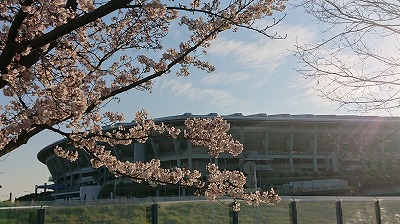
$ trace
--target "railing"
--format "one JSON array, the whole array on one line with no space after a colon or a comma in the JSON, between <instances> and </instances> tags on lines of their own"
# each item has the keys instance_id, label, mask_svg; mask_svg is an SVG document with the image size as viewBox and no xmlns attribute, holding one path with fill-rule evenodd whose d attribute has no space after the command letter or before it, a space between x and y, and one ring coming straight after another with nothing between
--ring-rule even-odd
<instances>
[{"instance_id":1,"label":"railing","mask_svg":"<svg viewBox=\"0 0 400 224\"><path fill-rule=\"evenodd\" d=\"M274 205L261 204L257 207L249 206L242 203L240 211L236 213L231 210L229 204L233 201L228 199L214 202L201 200L197 197L165 198L128 199L124 198L111 200L61 201L34 203L16 203L7 205L3 203L0 208L0 223L111 223L150 223L154 224L171 223L202 223L206 224L213 223L243 223L306 224L369 224L373 223L382 224L400 223L400 197L318 197L314 196L304 197L283 197L281 202Z\"/></svg>"}]
</instances>

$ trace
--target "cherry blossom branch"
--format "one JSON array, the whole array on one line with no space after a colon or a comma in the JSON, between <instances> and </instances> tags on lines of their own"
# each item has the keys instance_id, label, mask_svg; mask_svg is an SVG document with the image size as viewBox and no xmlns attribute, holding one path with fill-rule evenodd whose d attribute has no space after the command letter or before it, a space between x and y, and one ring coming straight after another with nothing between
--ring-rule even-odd
<instances>
[{"instance_id":1,"label":"cherry blossom branch","mask_svg":"<svg viewBox=\"0 0 400 224\"><path fill-rule=\"evenodd\" d=\"M32 40L16 45L15 42L15 38L19 27L22 23L28 13L24 12L21 8L18 13L10 29L11 34L6 42L6 46L0 56L0 70L2 74L7 74L7 65L11 62L12 58L16 53L20 53L29 46L34 50L36 50L46 45L55 41L59 38L73 31L109 14L121 8L127 4L128 4L133 0L112 0L107 3L103 5L91 12L78 17L69 21L69 22L59 26L55 28L47 33ZM33 65L38 60L32 60L36 55L30 60L26 59L25 60L24 66L29 67ZM0 78L0 89L9 84L1 76ZM32 4L33 0L26 0L21 6L26 6ZM70 2L71 6L74 6L73 2Z\"/></svg>"},{"instance_id":2,"label":"cherry blossom branch","mask_svg":"<svg viewBox=\"0 0 400 224\"><path fill-rule=\"evenodd\" d=\"M83 146L82 149L92 156L91 163L94 168L98 168L104 166L112 173L118 176L122 176L130 178L134 181L139 183L143 181L147 182L154 187L160 184L164 185L169 184L197 188L197 195L202 195L206 197L210 200L218 200L219 197L229 196L235 199L239 199L244 200L246 204L257 206L261 203L273 204L279 202L280 198L273 189L265 192L244 192L244 186L246 179L245 175L238 171L230 171L226 170L220 171L217 165L209 163L206 167L209 172L209 179L205 182L201 181L201 173L196 170L192 171L183 168L165 169L160 167L160 161L154 159L147 163L143 162L121 162L114 156L110 154L110 151L105 151L103 146L89 147ZM55 152L61 157L73 161L77 159L77 152L67 151L56 147ZM240 207L240 203L237 203L234 209L239 211Z\"/></svg>"},{"instance_id":3,"label":"cherry blossom branch","mask_svg":"<svg viewBox=\"0 0 400 224\"><path fill-rule=\"evenodd\" d=\"M22 57L20 61L20 64L26 67L30 67L36 63L42 55L43 55L49 52L57 46L58 42L59 41L54 40L49 42L49 46L45 52L39 48L34 50L29 54L25 56ZM65 8L75 12L77 9L78 5L76 0L67 0L65 7ZM70 18L66 20L69 22L72 22ZM1 83L2 79L0 79L0 89L2 85Z\"/></svg>"},{"instance_id":4,"label":"cherry blossom branch","mask_svg":"<svg viewBox=\"0 0 400 224\"><path fill-rule=\"evenodd\" d=\"M146 181L153 187L162 184L170 184L196 188L198 195L202 195L211 200L215 200L226 195L236 199L244 200L246 204L257 206L261 202L272 204L278 202L281 198L272 190L265 192L244 192L244 186L246 179L245 175L238 171L219 170L218 166L214 164L209 164L205 167L209 172L207 181L201 181L202 174L196 170L192 171L182 168L165 169L160 167L160 161L155 159L148 162L137 162L121 161L102 145L99 145L98 142L110 143L101 138L97 138L88 134L79 135L66 133L48 126L48 129L64 135L74 146L76 150L69 150L56 146L54 151L58 156L74 162L78 157L78 149L82 149L92 157L91 163L94 168L98 168L104 166L112 173L117 176L125 176L137 182ZM198 136L205 139L200 141L198 140L191 141L196 145L210 148L210 151L215 150L209 145L215 145L217 141L234 141L230 139L225 140L224 134L229 128L229 124L223 121L221 117L203 119L193 118L189 118L184 122L190 132L185 132L185 136ZM133 133L132 131L139 132L136 136L141 136L140 132L146 133L153 129L162 133L165 129L165 124L155 125L153 121L146 118L146 112L138 112L135 120L137 127L133 129L128 129L117 127L116 131ZM117 133L109 129L106 133L113 133L115 136L111 134L107 137L113 137L113 142ZM171 133L172 127L170 127L169 133L174 138L178 132ZM230 143L220 147L227 147L229 152ZM131 144L131 142L126 142L122 141L116 143ZM240 209L239 202L234 209ZM211 153L212 155L217 156L217 153Z\"/></svg>"},{"instance_id":5,"label":"cherry blossom branch","mask_svg":"<svg viewBox=\"0 0 400 224\"><path fill-rule=\"evenodd\" d=\"M212 200L227 195L256 205L269 193L244 193L245 176L237 171L220 171L215 164L209 164L206 168L211 178L204 183L200 180L201 174L197 171L190 171L181 168L167 169L161 168L159 159L146 162L121 162L106 146L128 145L135 141L143 144L152 136L161 137L182 138L189 139L194 146L205 147L212 157L217 157L222 151L237 155L243 151L243 145L236 141L228 134L229 124L220 117L205 119L188 118L185 122L185 130L182 135L179 129L162 124L156 124L152 119L148 119L146 111L140 111L136 114L135 123L132 127L117 126L115 130L103 130L103 124L116 124L124 121L124 116L115 112L101 112L102 108L112 99L124 92L134 89L151 90L153 80L159 76L171 73L174 67L178 76L189 76L189 67L195 67L208 73L215 70L213 65L199 57L196 51L202 49L204 54L212 41L222 31L231 29L244 28L268 36L267 29L279 23L279 20L264 28L253 27L256 20L272 15L272 11L283 11L285 0L242 0L224 2L216 0L195 0L185 3L177 3L159 0L139 1L136 6L134 0L113 0L102 2L81 0L47 1L26 0L23 4L12 0L2 0L0 4L0 17L10 18L12 20L0 20L3 26L0 36L0 88L8 101L0 110L0 155L7 154L26 142L36 134L46 129L64 136L71 144L74 150L55 148L55 154L72 161L78 157L78 150L82 149L92 156L91 162L94 169L104 165L113 174L127 176L137 181L145 181L154 186L158 184L172 184L199 187L199 192ZM179 46L169 47L164 40L170 33L174 21L188 30L187 39L180 42Z\"/></svg>"},{"instance_id":6,"label":"cherry blossom branch","mask_svg":"<svg viewBox=\"0 0 400 224\"><path fill-rule=\"evenodd\" d=\"M100 97L99 101L100 103L123 92L125 92L151 80L162 75L175 65L179 63L186 56L195 50L211 37L220 31L219 29L222 25L215 29L199 41L199 42L188 49L178 57L168 64L167 68L161 71L155 73L129 85L118 89L113 91L109 94L105 96ZM0 149L0 156L4 155L12 151L21 145L26 144L28 139L39 133L45 129L40 127L36 127L29 131L25 131L21 132L20 136L14 141L12 141L5 145L1 151ZM94 110L99 104L99 103L94 104L94 103L87 107L84 113L88 113ZM64 118L57 122L58 123L71 119L72 115Z\"/></svg>"},{"instance_id":7,"label":"cherry blossom branch","mask_svg":"<svg viewBox=\"0 0 400 224\"><path fill-rule=\"evenodd\" d=\"M276 35L278 34L270 35L264 31L275 26L279 24L286 16L286 15L283 16L277 20L274 19L274 20L273 24L266 27L262 29L254 28L253 26L249 25L244 25L236 21L232 18L225 17L218 13L214 13L210 11L205 10L196 8L189 8L172 6L170 7L165 7L168 9L173 10L177 10L191 12L197 12L220 18L231 23L233 25L253 31L254 31L272 39L282 39L286 38L286 34L284 37L280 36ZM238 13L242 10L246 8L246 5L240 8L237 12Z\"/></svg>"},{"instance_id":8,"label":"cherry blossom branch","mask_svg":"<svg viewBox=\"0 0 400 224\"><path fill-rule=\"evenodd\" d=\"M6 74L7 72L7 66L11 61L11 60L14 55L15 48L18 46L15 41L16 37L17 37L18 31L24 20L28 14L29 13L25 12L21 9L17 14L14 19L9 29L8 36L5 42L5 46L0 56L0 68L1 74ZM33 0L27 0L22 3L21 2L21 7L30 6L33 2ZM0 79L0 88L3 88L8 83L1 76Z\"/></svg>"},{"instance_id":9,"label":"cherry blossom branch","mask_svg":"<svg viewBox=\"0 0 400 224\"><path fill-rule=\"evenodd\" d=\"M222 31L218 30L223 26L221 25L215 29L199 41L194 45L188 49L178 57L173 60L172 62L167 65L166 69L156 72L153 74L139 80L131 84L113 91L109 94L106 96L102 96L99 100L104 100L119 94L127 91L136 87L153 79L161 76L171 69L172 67L182 61L185 57L198 48L206 41L211 37L215 35L217 33ZM91 110L97 105L91 105L86 111L86 112Z\"/></svg>"}]
</instances>

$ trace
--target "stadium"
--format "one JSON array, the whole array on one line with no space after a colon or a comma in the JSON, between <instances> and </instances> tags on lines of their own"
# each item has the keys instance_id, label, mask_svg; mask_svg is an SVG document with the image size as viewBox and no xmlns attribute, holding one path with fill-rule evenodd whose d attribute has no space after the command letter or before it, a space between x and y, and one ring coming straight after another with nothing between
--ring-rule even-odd
<instances>
[{"instance_id":1,"label":"stadium","mask_svg":"<svg viewBox=\"0 0 400 224\"><path fill-rule=\"evenodd\" d=\"M108 147L121 161L148 161L154 158L160 159L163 168L180 167L196 169L205 174L205 165L211 162L217 163L220 169L239 170L247 175L246 187L250 190L266 190L273 187L282 195L400 195L398 167L400 160L400 118L390 117L335 115L314 115L310 114L300 115L280 114L276 115L258 114L244 116L240 112L222 117L230 123L232 136L244 145L244 151L237 157L227 154L222 154L217 158L212 158L203 147L194 147L188 139L161 138L153 137L143 144L135 142L127 146ZM193 189L166 185L153 188L145 184L134 183L127 178L115 177L104 168L95 169L90 166L90 156L81 152L78 159L73 162L57 157L53 151L56 145L67 149L72 147L67 140L59 140L42 149L38 154L38 159L47 166L51 174L50 181L55 183L36 187L53 189L54 199L71 198L89 199L101 198L193 195ZM185 114L154 119L156 123L162 122L184 129L183 123L187 117L203 118L219 116L213 112L207 115L194 115L186 112ZM133 122L123 126L134 126Z\"/></svg>"}]
</instances>

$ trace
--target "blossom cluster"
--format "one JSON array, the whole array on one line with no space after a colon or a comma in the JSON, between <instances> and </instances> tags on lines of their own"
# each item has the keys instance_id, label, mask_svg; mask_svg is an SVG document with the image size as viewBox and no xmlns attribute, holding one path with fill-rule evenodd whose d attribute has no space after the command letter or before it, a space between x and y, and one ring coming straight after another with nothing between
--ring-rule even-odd
<instances>
[{"instance_id":1,"label":"blossom cluster","mask_svg":"<svg viewBox=\"0 0 400 224\"><path fill-rule=\"evenodd\" d=\"M191 139L193 145L198 146L206 146L209 150L209 154L217 158L219 154L223 152L227 152L235 156L239 155L243 151L243 146L238 140L234 140L231 135L227 133L230 128L229 123L221 117L217 116L216 118L206 118L208 119L195 118L187 119L185 123L187 130L184 131L184 137L190 139Z\"/></svg>"},{"instance_id":2,"label":"blossom cluster","mask_svg":"<svg viewBox=\"0 0 400 224\"><path fill-rule=\"evenodd\" d=\"M111 151L106 149L105 145L115 146L132 144L133 139L144 144L152 134L153 130L160 134L164 133L174 138L182 137L180 129L162 124L157 124L151 119L147 117L147 113L143 110L136 113L135 124L133 128L126 128L122 125L117 127L113 130L98 131L94 133L75 133L69 136L75 148L79 148L84 150L92 156L91 163L94 168L98 168L104 166L112 173L118 176L122 175L130 178L134 181L139 182L145 181L152 186L156 186L160 184L174 184L183 186L194 187L197 191L199 195L203 195L212 200L225 196L243 200L250 205L257 205L262 202L270 204L278 202L281 198L272 190L265 192L246 192L244 186L246 182L246 176L240 171L219 170L218 166L214 164L208 164L206 167L209 173L203 174L196 170L191 171L185 168L181 168L177 167L169 169L161 168L160 160L154 159L148 162L140 161L135 162L125 161L120 161L116 156L112 155ZM237 156L243 150L243 145L231 137L227 132L229 129L229 124L221 117L218 116L214 118L187 118L185 121L184 137L190 139L193 145L209 148L209 153L215 158L223 151L227 151ZM72 161L76 160L78 156L78 150L69 150L56 147L54 150L57 155ZM207 175L207 180L203 181L200 178L205 175ZM237 203L234 209L239 209L241 204Z\"/></svg>"},{"instance_id":3,"label":"blossom cluster","mask_svg":"<svg viewBox=\"0 0 400 224\"><path fill-rule=\"evenodd\" d=\"M131 163L119 161L98 143L113 145L127 145L134 141L145 142L153 132L163 133L175 137L185 137L190 139L194 145L206 147L212 156L217 156L224 151L237 156L244 148L228 134L229 125L220 118L202 120L198 119L188 119L185 123L187 127L182 135L180 129L162 124L155 124L143 110L137 114L135 127L127 128L116 123L123 122L124 116L114 111L103 112L109 101L118 101L119 94L132 90L151 91L155 78L173 73L179 76L187 76L193 67L205 72L213 72L215 67L201 57L218 34L226 30L241 28L252 30L268 36L265 30L253 26L254 22L275 12L284 10L285 0L226 1L210 0L177 1L161 0L79 0L75 1L63 0L1 0L0 5L0 84L4 97L0 110L0 155L4 155L16 149L37 134L45 130L50 130L60 134L69 139L75 147L85 149L93 158L94 167L104 165L114 173L153 183L167 183L202 186L198 172L185 170L179 168L164 170L159 167L157 161L146 163ZM167 38L174 34L169 30L178 26L185 30L175 44L168 44ZM58 156L72 160L77 159L77 153L59 148L55 149ZM117 126L111 131L103 132L103 125Z\"/></svg>"},{"instance_id":4,"label":"blossom cluster","mask_svg":"<svg viewBox=\"0 0 400 224\"><path fill-rule=\"evenodd\" d=\"M206 1L198 0L189 2L152 0L137 1L129 0L114 0L106 1L84 0L75 1L59 0L52 1L36 0L23 1L5 0L0 2L0 87L9 100L1 107L0 124L0 147L2 154L12 151L34 135L45 129L58 125L70 128L73 133L89 130L92 123L99 123L98 117L104 117L98 113L107 101L115 98L118 94L132 89L151 90L155 78L175 71L178 76L188 76L190 67L196 67L209 73L215 70L212 64L201 59L196 51L205 52L210 43L220 32L236 27L242 27L250 29L258 29L251 26L255 20L271 15L272 11L280 11L284 9L284 0L269 0L224 2L213 0ZM187 28L189 35L179 43L178 47L165 47L162 40L168 36L170 27L177 25ZM148 54L153 50L160 54Z\"/></svg>"},{"instance_id":5,"label":"blossom cluster","mask_svg":"<svg viewBox=\"0 0 400 224\"><path fill-rule=\"evenodd\" d=\"M261 203L273 204L280 201L281 199L277 193L272 189L268 191L264 192L257 191L253 192L246 192L244 186L246 182L246 178L242 172L238 171L223 170L221 171L216 164L208 164L207 169L209 172L208 185L205 191L205 196L211 200L227 195L235 199L239 199L244 200L245 204L257 206ZM234 210L239 210L241 205L235 202Z\"/></svg>"}]
</instances>

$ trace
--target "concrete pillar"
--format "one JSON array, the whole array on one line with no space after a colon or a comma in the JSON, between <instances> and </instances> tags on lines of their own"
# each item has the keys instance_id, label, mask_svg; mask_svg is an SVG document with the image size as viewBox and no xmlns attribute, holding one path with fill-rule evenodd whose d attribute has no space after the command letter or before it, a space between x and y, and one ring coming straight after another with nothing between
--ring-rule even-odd
<instances>
[{"instance_id":1,"label":"concrete pillar","mask_svg":"<svg viewBox=\"0 0 400 224\"><path fill-rule=\"evenodd\" d=\"M70 172L70 184L71 188L75 187L73 185L74 176L72 172Z\"/></svg>"},{"instance_id":2,"label":"concrete pillar","mask_svg":"<svg viewBox=\"0 0 400 224\"><path fill-rule=\"evenodd\" d=\"M119 159L121 159L119 150L116 146L112 146L112 152L114 152L114 155Z\"/></svg>"},{"instance_id":3,"label":"concrete pillar","mask_svg":"<svg viewBox=\"0 0 400 224\"><path fill-rule=\"evenodd\" d=\"M317 156L317 133L313 133L313 140L311 142L312 149L313 165L313 171L317 172L318 171Z\"/></svg>"},{"instance_id":4,"label":"concrete pillar","mask_svg":"<svg viewBox=\"0 0 400 224\"><path fill-rule=\"evenodd\" d=\"M240 134L240 140L239 138L240 143L244 144L244 127L245 126L241 125Z\"/></svg>"},{"instance_id":5,"label":"concrete pillar","mask_svg":"<svg viewBox=\"0 0 400 224\"><path fill-rule=\"evenodd\" d=\"M334 148L334 150L332 154L332 170L333 172L337 172L340 171L340 163L339 156L341 145L340 147L341 141L341 133L339 128L338 127L337 131Z\"/></svg>"},{"instance_id":6,"label":"concrete pillar","mask_svg":"<svg viewBox=\"0 0 400 224\"><path fill-rule=\"evenodd\" d=\"M182 164L181 159L181 148L179 143L177 139L173 138L172 140L173 140L174 147L176 154L177 160L176 158L177 163L177 167L181 167Z\"/></svg>"},{"instance_id":7,"label":"concrete pillar","mask_svg":"<svg viewBox=\"0 0 400 224\"><path fill-rule=\"evenodd\" d=\"M108 179L109 179L108 174L108 169L107 169L103 167L103 183L107 183Z\"/></svg>"},{"instance_id":8,"label":"concrete pillar","mask_svg":"<svg viewBox=\"0 0 400 224\"><path fill-rule=\"evenodd\" d=\"M156 159L159 158L159 153L160 149L159 151L159 146L155 141L153 138L149 138L152 148L154 156Z\"/></svg>"},{"instance_id":9,"label":"concrete pillar","mask_svg":"<svg viewBox=\"0 0 400 224\"><path fill-rule=\"evenodd\" d=\"M293 133L292 131L289 135L288 147L289 151L289 168L290 172L294 172L293 154Z\"/></svg>"},{"instance_id":10,"label":"concrete pillar","mask_svg":"<svg viewBox=\"0 0 400 224\"><path fill-rule=\"evenodd\" d=\"M134 157L134 153L135 155L134 150L134 143L132 140L131 144L128 145L130 146L128 146L132 153L132 157Z\"/></svg>"},{"instance_id":11,"label":"concrete pillar","mask_svg":"<svg viewBox=\"0 0 400 224\"><path fill-rule=\"evenodd\" d=\"M180 192L181 196L184 196L182 197L186 196L186 192L185 188L182 187L180 190L181 190L181 194Z\"/></svg>"},{"instance_id":12,"label":"concrete pillar","mask_svg":"<svg viewBox=\"0 0 400 224\"><path fill-rule=\"evenodd\" d=\"M264 152L267 156L269 153L269 126L267 125L264 138L263 142L263 146Z\"/></svg>"},{"instance_id":13,"label":"concrete pillar","mask_svg":"<svg viewBox=\"0 0 400 224\"><path fill-rule=\"evenodd\" d=\"M70 165L70 161L64 160L60 161L63 162L61 163L65 165L62 167L67 167L69 171L68 173L70 177L69 183L71 188L73 187L73 172Z\"/></svg>"},{"instance_id":14,"label":"concrete pillar","mask_svg":"<svg viewBox=\"0 0 400 224\"><path fill-rule=\"evenodd\" d=\"M66 175L64 174L64 176L63 176L63 182L66 185L67 184L67 178ZM67 187L67 186L66 186ZM68 189L68 188L67 189Z\"/></svg>"},{"instance_id":15,"label":"concrete pillar","mask_svg":"<svg viewBox=\"0 0 400 224\"><path fill-rule=\"evenodd\" d=\"M49 158L49 160L48 158L46 164L49 168L49 170L52 175L57 173L57 167L56 163L53 158ZM53 178L54 180L54 175ZM85 152L84 154L86 154ZM57 180L56 178L55 180Z\"/></svg>"},{"instance_id":16,"label":"concrete pillar","mask_svg":"<svg viewBox=\"0 0 400 224\"><path fill-rule=\"evenodd\" d=\"M84 156L83 156L85 159L87 164L91 164L90 159L91 161L91 157L87 154L89 153L83 153ZM81 153L80 155L82 155Z\"/></svg>"},{"instance_id":17,"label":"concrete pillar","mask_svg":"<svg viewBox=\"0 0 400 224\"><path fill-rule=\"evenodd\" d=\"M362 155L361 165L361 169L362 171L366 171L367 169L366 157L364 153L364 136L360 136L358 146L359 144L359 151L360 155Z\"/></svg>"},{"instance_id":18,"label":"concrete pillar","mask_svg":"<svg viewBox=\"0 0 400 224\"><path fill-rule=\"evenodd\" d=\"M383 155L384 155L385 143L385 141L382 141L380 144L380 146L378 158L378 164L379 170L384 171L385 169L385 163Z\"/></svg>"},{"instance_id":19,"label":"concrete pillar","mask_svg":"<svg viewBox=\"0 0 400 224\"><path fill-rule=\"evenodd\" d=\"M191 141L188 138L187 143L187 152L188 164L188 168L189 170L193 170L193 166L192 151L193 149Z\"/></svg>"},{"instance_id":20,"label":"concrete pillar","mask_svg":"<svg viewBox=\"0 0 400 224\"><path fill-rule=\"evenodd\" d=\"M331 168L333 172L335 172L339 171L338 162L338 155L336 151L333 151L331 154L331 159L332 161L331 166L332 166Z\"/></svg>"},{"instance_id":21,"label":"concrete pillar","mask_svg":"<svg viewBox=\"0 0 400 224\"><path fill-rule=\"evenodd\" d=\"M134 143L134 162L141 161L145 161L145 149L144 144L138 143Z\"/></svg>"},{"instance_id":22,"label":"concrete pillar","mask_svg":"<svg viewBox=\"0 0 400 224\"><path fill-rule=\"evenodd\" d=\"M331 161L330 163L331 159L331 153L327 153L326 155L325 153L325 171L331 171Z\"/></svg>"},{"instance_id":23,"label":"concrete pillar","mask_svg":"<svg viewBox=\"0 0 400 224\"><path fill-rule=\"evenodd\" d=\"M55 160L60 170L65 170L63 169L70 168L65 166L64 166L60 158L59 157L55 157Z\"/></svg>"}]
</instances>

